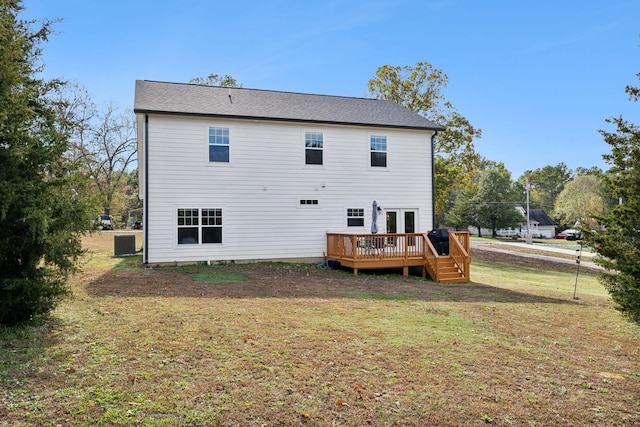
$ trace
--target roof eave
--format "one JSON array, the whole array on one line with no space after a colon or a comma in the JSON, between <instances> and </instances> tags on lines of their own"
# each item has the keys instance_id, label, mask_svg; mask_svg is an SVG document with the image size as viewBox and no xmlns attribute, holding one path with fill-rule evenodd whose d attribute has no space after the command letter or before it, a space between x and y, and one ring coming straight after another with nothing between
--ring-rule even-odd
<instances>
[{"instance_id":1,"label":"roof eave","mask_svg":"<svg viewBox=\"0 0 640 427\"><path fill-rule=\"evenodd\" d=\"M330 121L289 118L264 117L258 116L232 115L215 114L178 112L144 109L134 109L134 113L139 114L149 114L194 117L219 118L238 120L267 121L303 123L323 124L338 125L368 127L374 127L400 129L414 130L431 131L439 132L446 129L439 126L430 127L426 126L408 126L384 124Z\"/></svg>"}]
</instances>

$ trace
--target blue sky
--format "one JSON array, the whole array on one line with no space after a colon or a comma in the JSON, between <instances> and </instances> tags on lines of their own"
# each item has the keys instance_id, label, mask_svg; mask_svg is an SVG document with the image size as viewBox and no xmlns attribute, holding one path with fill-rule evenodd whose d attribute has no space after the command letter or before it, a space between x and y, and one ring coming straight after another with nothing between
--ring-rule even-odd
<instances>
[{"instance_id":1,"label":"blue sky","mask_svg":"<svg viewBox=\"0 0 640 427\"><path fill-rule=\"evenodd\" d=\"M475 147L486 158L504 163L515 180L525 171L563 162L571 168L597 166L608 169L601 156L610 150L596 130L609 128L604 119L620 115L640 125L640 104L629 101L623 89L627 84L640 84L635 75L640 72L640 0L540 0L536 1L502 0L270 1L158 0L25 0L23 19L63 19L55 25L56 33L44 47L45 78L61 77L86 87L98 103L109 101L129 110L133 107L134 83L137 79L183 82L212 73L231 75L248 88L252 88L361 97L367 95L367 82L383 64L404 66L426 61L448 74L449 84L443 93L458 111L484 132Z\"/></svg>"}]
</instances>

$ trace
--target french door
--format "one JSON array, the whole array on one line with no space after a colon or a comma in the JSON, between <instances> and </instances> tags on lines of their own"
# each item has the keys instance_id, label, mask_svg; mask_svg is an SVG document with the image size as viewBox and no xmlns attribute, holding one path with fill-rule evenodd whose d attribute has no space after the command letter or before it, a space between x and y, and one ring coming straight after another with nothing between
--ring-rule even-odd
<instances>
[{"instance_id":1,"label":"french door","mask_svg":"<svg viewBox=\"0 0 640 427\"><path fill-rule=\"evenodd\" d=\"M390 209L386 211L386 233L415 233L418 227L417 220L417 214L416 210L404 209Z\"/></svg>"}]
</instances>

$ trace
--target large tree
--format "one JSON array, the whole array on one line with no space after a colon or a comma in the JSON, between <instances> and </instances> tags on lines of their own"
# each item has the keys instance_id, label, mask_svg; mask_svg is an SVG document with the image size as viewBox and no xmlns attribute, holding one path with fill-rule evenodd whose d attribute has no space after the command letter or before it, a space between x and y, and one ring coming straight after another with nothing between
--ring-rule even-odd
<instances>
[{"instance_id":1,"label":"large tree","mask_svg":"<svg viewBox=\"0 0 640 427\"><path fill-rule=\"evenodd\" d=\"M418 62L414 67L384 65L377 69L375 77L368 81L369 94L378 99L385 99L394 101L446 128L437 135L434 142L435 162L434 166L435 206L437 222L441 222L446 211L452 205L457 191L470 185L481 159L475 149L473 141L481 136L481 130L476 128L447 101L442 92L448 83L448 77L442 70L435 68L428 62Z\"/></svg>"},{"instance_id":2,"label":"large tree","mask_svg":"<svg viewBox=\"0 0 640 427\"><path fill-rule=\"evenodd\" d=\"M445 216L445 220L447 224L456 228L457 229L467 229L469 225L478 228L480 236L482 232L479 226L478 216L478 212L476 208L476 202L477 186L463 189L457 193L455 201L452 207L447 212Z\"/></svg>"},{"instance_id":3,"label":"large tree","mask_svg":"<svg viewBox=\"0 0 640 427\"><path fill-rule=\"evenodd\" d=\"M478 229L487 228L492 230L492 236L496 237L498 229L518 226L522 221L522 216L514 207L519 200L520 196L516 190L509 171L500 163L494 167L490 167L482 173L475 196L472 200L475 212L476 224L472 224L478 227Z\"/></svg>"},{"instance_id":4,"label":"large tree","mask_svg":"<svg viewBox=\"0 0 640 427\"><path fill-rule=\"evenodd\" d=\"M530 198L531 196L530 204L532 208L538 208L542 209L548 213L552 213L554 208L556 199L564 188L565 184L572 179L572 174L567 165L562 162L555 166L547 166L534 170L525 171L523 175L519 180L520 184L524 186L527 178L531 187Z\"/></svg>"},{"instance_id":5,"label":"large tree","mask_svg":"<svg viewBox=\"0 0 640 427\"><path fill-rule=\"evenodd\" d=\"M88 229L91 219L84 196L85 181L76 172L76 165L64 156L68 149L68 136L50 96L53 90L60 85L60 81L45 81L39 78L41 45L51 33L51 22L37 23L18 19L23 8L18 0L0 0L0 258L0 324L15 324L46 315L68 292L66 278L77 266L78 258L82 251L80 239L82 231Z\"/></svg>"},{"instance_id":6,"label":"large tree","mask_svg":"<svg viewBox=\"0 0 640 427\"><path fill-rule=\"evenodd\" d=\"M189 82L190 83L211 86L232 87L230 88L236 87L240 88L243 85L238 83L236 79L229 75L220 76L220 75L213 73L205 77L196 77L191 79Z\"/></svg>"},{"instance_id":7,"label":"large tree","mask_svg":"<svg viewBox=\"0 0 640 427\"><path fill-rule=\"evenodd\" d=\"M447 213L446 217L447 223L458 228L465 228L470 225L476 227L481 235L483 228L492 230L493 237L497 236L497 230L502 228L517 227L523 220L523 216L514 208L520 200L520 187L511 180L511 175L502 163L484 162L483 170L479 172L479 179L477 183L458 192L454 205Z\"/></svg>"},{"instance_id":8,"label":"large tree","mask_svg":"<svg viewBox=\"0 0 640 427\"><path fill-rule=\"evenodd\" d=\"M597 217L598 225L592 232L586 233L586 241L597 250L601 256L595 260L607 270L601 274L600 279L611 295L619 310L632 321L640 324L640 151L640 127L618 116L607 120L607 122L616 126L616 131L600 131L605 141L611 148L611 153L603 155L606 162L612 166L605 175L604 183L610 193L621 201L605 215ZM626 91L631 99L637 101L640 95L638 87L628 86Z\"/></svg>"},{"instance_id":9,"label":"large tree","mask_svg":"<svg viewBox=\"0 0 640 427\"><path fill-rule=\"evenodd\" d=\"M586 167L576 167L575 172L575 177L577 177L585 175L590 175L598 177L602 176L603 172L601 168L596 166L593 166L588 168Z\"/></svg>"},{"instance_id":10,"label":"large tree","mask_svg":"<svg viewBox=\"0 0 640 427\"><path fill-rule=\"evenodd\" d=\"M600 177L593 175L580 175L566 184L562 192L557 196L553 213L555 218L563 224L572 227L577 223L585 225L589 223L592 218L598 215L603 215L605 208L605 204Z\"/></svg>"},{"instance_id":11,"label":"large tree","mask_svg":"<svg viewBox=\"0 0 640 427\"><path fill-rule=\"evenodd\" d=\"M82 170L91 180L99 208L106 212L123 211L127 208L127 197L123 189L127 183L129 173L136 167L137 140L134 115L130 112L122 110L112 103L107 103L98 108L86 89L77 85L67 85L58 95L59 113L65 118L66 130L71 136L68 155L82 166Z\"/></svg>"}]
</instances>

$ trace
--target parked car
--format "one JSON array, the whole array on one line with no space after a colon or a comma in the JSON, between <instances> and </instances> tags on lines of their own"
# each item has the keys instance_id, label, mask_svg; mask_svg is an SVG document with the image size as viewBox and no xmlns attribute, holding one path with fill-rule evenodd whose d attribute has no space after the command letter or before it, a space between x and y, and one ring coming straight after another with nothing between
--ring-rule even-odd
<instances>
[{"instance_id":1,"label":"parked car","mask_svg":"<svg viewBox=\"0 0 640 427\"><path fill-rule=\"evenodd\" d=\"M110 215L100 215L98 218L98 229L101 230L113 230L114 228L114 224L113 217Z\"/></svg>"},{"instance_id":2,"label":"parked car","mask_svg":"<svg viewBox=\"0 0 640 427\"><path fill-rule=\"evenodd\" d=\"M132 224L131 228L135 230L141 230L142 228L142 223L140 221L136 221Z\"/></svg>"},{"instance_id":3,"label":"parked car","mask_svg":"<svg viewBox=\"0 0 640 427\"><path fill-rule=\"evenodd\" d=\"M559 233L554 236L555 239L565 239L569 241L581 240L582 238L582 233L578 230L572 229L568 229Z\"/></svg>"}]
</instances>

